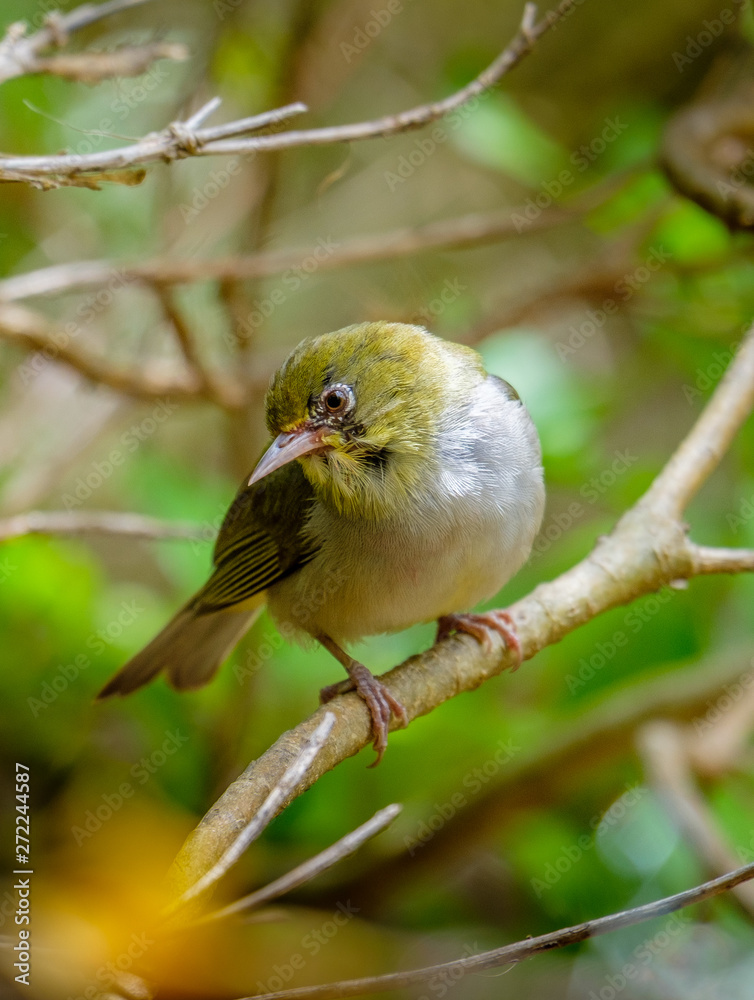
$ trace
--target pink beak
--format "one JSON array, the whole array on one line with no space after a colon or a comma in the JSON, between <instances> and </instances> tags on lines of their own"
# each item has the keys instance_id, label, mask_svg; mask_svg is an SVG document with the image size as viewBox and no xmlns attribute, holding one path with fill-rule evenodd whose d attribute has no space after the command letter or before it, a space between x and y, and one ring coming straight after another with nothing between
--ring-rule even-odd
<instances>
[{"instance_id":1,"label":"pink beak","mask_svg":"<svg viewBox=\"0 0 754 1000\"><path fill-rule=\"evenodd\" d=\"M274 471L293 460L306 455L318 453L328 450L330 446L324 443L324 437L330 433L329 429L324 427L314 428L305 423L292 431L279 434L261 458L248 481L247 485L251 486Z\"/></svg>"}]
</instances>

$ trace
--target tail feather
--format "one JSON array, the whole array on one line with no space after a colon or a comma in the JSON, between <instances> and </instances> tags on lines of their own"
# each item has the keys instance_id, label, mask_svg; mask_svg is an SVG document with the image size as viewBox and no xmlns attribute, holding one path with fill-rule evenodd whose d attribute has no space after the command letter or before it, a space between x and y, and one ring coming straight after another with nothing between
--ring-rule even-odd
<instances>
[{"instance_id":1,"label":"tail feather","mask_svg":"<svg viewBox=\"0 0 754 1000\"><path fill-rule=\"evenodd\" d=\"M164 669L172 686L179 690L201 687L208 682L251 624L260 609L245 611L222 611L199 614L189 605L180 610L158 635L123 667L99 692L98 699L103 699L115 694L126 695L149 682Z\"/></svg>"}]
</instances>

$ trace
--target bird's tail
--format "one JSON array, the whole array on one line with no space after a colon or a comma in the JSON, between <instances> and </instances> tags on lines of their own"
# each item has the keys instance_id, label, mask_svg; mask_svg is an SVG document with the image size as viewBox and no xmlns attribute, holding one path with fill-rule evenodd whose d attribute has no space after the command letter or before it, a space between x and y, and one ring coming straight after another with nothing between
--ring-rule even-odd
<instances>
[{"instance_id":1,"label":"bird's tail","mask_svg":"<svg viewBox=\"0 0 754 1000\"><path fill-rule=\"evenodd\" d=\"M165 670L172 686L179 690L201 687L209 681L259 613L259 607L253 610L200 613L190 603L181 609L156 637L124 666L98 693L98 700L115 694L126 695L152 680L160 671Z\"/></svg>"}]
</instances>

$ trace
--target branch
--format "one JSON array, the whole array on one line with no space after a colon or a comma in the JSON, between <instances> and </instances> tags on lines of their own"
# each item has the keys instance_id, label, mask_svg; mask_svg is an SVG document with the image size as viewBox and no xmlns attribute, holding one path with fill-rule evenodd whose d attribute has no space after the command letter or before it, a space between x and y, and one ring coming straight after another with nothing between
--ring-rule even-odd
<instances>
[{"instance_id":1,"label":"branch","mask_svg":"<svg viewBox=\"0 0 754 1000\"><path fill-rule=\"evenodd\" d=\"M113 0L99 5L85 4L66 15L55 11L47 16L44 27L32 35L26 36L28 25L22 21L11 24L0 42L0 84L17 76L44 73L86 83L96 83L109 78L141 75L154 61L164 58L183 61L188 58L188 50L183 44L158 42L142 46L129 46L110 52L89 52L43 57L39 53L50 47L62 47L67 44L70 34L97 21L126 9L141 5L149 0Z\"/></svg>"},{"instance_id":2,"label":"branch","mask_svg":"<svg viewBox=\"0 0 754 1000\"><path fill-rule=\"evenodd\" d=\"M508 609L518 631L523 659L528 659L601 613L695 575L694 546L687 540L685 528L676 516L701 485L744 420L754 399L754 331L753 327L700 418L647 493L623 515L611 535L600 539L588 557L553 581L543 584ZM178 896L228 848L228 831L246 823L282 773L291 754L306 741L328 710L337 717L332 735L305 779L310 785L332 767L365 747L371 738L369 712L355 692L335 698L294 729L282 735L270 749L250 765L227 790L186 841L171 871L172 889ZM487 651L470 637L456 635L388 672L381 679L405 707L410 720L427 713L451 697L473 689L514 664L515 656L501 645Z\"/></svg>"},{"instance_id":3,"label":"branch","mask_svg":"<svg viewBox=\"0 0 754 1000\"><path fill-rule=\"evenodd\" d=\"M693 737L673 722L656 720L643 727L639 734L638 742L649 780L659 799L708 872L721 875L730 870L739 860L727 843L694 779L690 764L688 743ZM754 916L754 885L747 884L732 890L750 916Z\"/></svg>"},{"instance_id":4,"label":"branch","mask_svg":"<svg viewBox=\"0 0 754 1000\"><path fill-rule=\"evenodd\" d=\"M241 387L226 379L221 382L216 375L211 393L194 372L182 377L169 377L163 374L164 366L145 366L138 370L111 367L107 362L73 347L71 335L52 327L44 317L24 307L13 304L0 305L0 337L30 353L39 353L46 359L65 364L90 381L104 385L118 392L137 398L148 399L168 397L187 400L208 399L215 400L219 391L225 408L236 408L245 405L245 392Z\"/></svg>"},{"instance_id":5,"label":"branch","mask_svg":"<svg viewBox=\"0 0 754 1000\"><path fill-rule=\"evenodd\" d=\"M192 331L176 303L169 289L160 283L154 287L166 317L174 333L179 347L187 364L197 381L199 394L223 408L230 410L238 409L240 403L244 398L244 390L240 384L231 384L216 380L214 373L205 366Z\"/></svg>"},{"instance_id":6,"label":"branch","mask_svg":"<svg viewBox=\"0 0 754 1000\"><path fill-rule=\"evenodd\" d=\"M578 712L553 726L548 739L511 759L462 809L457 810L429 840L404 837L404 851L376 860L370 868L338 883L334 890L341 898L360 897L364 911L379 915L394 892L404 892L408 880L436 879L438 871L491 838L499 838L506 823L521 809L549 808L555 802L568 802L576 789L585 787L589 775L634 752L636 728L660 715L685 722L704 717L712 700L727 686L736 685L748 671L751 654L748 644L726 649L700 663L677 666L672 672L649 679L634 680L604 700L599 694L594 701L579 706ZM725 715L727 733L731 713ZM713 748L705 754L708 761L714 753Z\"/></svg>"},{"instance_id":7,"label":"branch","mask_svg":"<svg viewBox=\"0 0 754 1000\"><path fill-rule=\"evenodd\" d=\"M365 841L373 837L394 821L403 807L398 804L392 804L380 810L366 822L343 837L326 849L262 888L220 909L205 915L191 922L191 927L221 919L256 908L310 881L339 862L357 851Z\"/></svg>"},{"instance_id":8,"label":"branch","mask_svg":"<svg viewBox=\"0 0 754 1000\"><path fill-rule=\"evenodd\" d=\"M745 137L751 133L754 121L748 93L745 100L738 98L735 102L711 101L684 108L675 115L666 126L660 151L660 163L672 184L679 192L736 229L754 228L754 191L749 183L748 170L750 154ZM728 163L729 150L738 147L735 162Z\"/></svg>"},{"instance_id":9,"label":"branch","mask_svg":"<svg viewBox=\"0 0 754 1000\"><path fill-rule=\"evenodd\" d=\"M32 511L0 520L0 541L32 535L65 535L98 534L121 535L152 540L157 539L193 539L202 537L203 530L201 525L185 522L169 522L128 512L93 511Z\"/></svg>"},{"instance_id":10,"label":"branch","mask_svg":"<svg viewBox=\"0 0 754 1000\"><path fill-rule=\"evenodd\" d=\"M730 549L693 545L689 547L694 560L695 574L737 573L750 571L754 570L754 550Z\"/></svg>"},{"instance_id":11,"label":"branch","mask_svg":"<svg viewBox=\"0 0 754 1000\"><path fill-rule=\"evenodd\" d=\"M286 132L248 138L237 138L307 110L303 104L294 104L248 119L209 129L199 129L192 120L174 122L161 132L152 134L129 146L85 155L61 154L49 156L7 157L0 159L0 181L23 181L47 188L74 180L82 175L124 170L158 161L170 161L188 156L240 154L361 140L395 134L430 124L493 87L531 51L536 41L573 8L575 0L562 0L555 11L551 11L538 23L534 23L536 8L534 4L526 3L520 27L514 39L492 63L467 85L447 98L374 120L345 125Z\"/></svg>"},{"instance_id":12,"label":"branch","mask_svg":"<svg viewBox=\"0 0 754 1000\"><path fill-rule=\"evenodd\" d=\"M464 248L554 227L576 218L573 208L552 208L543 212L522 231L514 221L524 208L515 206L502 211L470 214L413 227L403 227L385 232L337 241L328 237L330 253L321 255L321 244L214 259L157 259L145 262L81 261L51 266L0 280L0 302L4 302L101 285L112 278L114 267L124 280L169 285L206 281L232 282L273 276L300 265L302 261L319 250L318 271L334 270L356 264L370 263L445 248ZM579 212L591 206L585 202L579 201Z\"/></svg>"},{"instance_id":13,"label":"branch","mask_svg":"<svg viewBox=\"0 0 754 1000\"><path fill-rule=\"evenodd\" d=\"M304 743L277 783L269 792L259 808L240 832L233 831L232 843L209 871L205 873L176 900L166 908L165 915L169 915L200 895L222 878L240 858L248 847L266 828L295 790L301 786L307 773L321 751L332 729L335 719L331 713L325 712L321 721Z\"/></svg>"},{"instance_id":14,"label":"branch","mask_svg":"<svg viewBox=\"0 0 754 1000\"><path fill-rule=\"evenodd\" d=\"M283 1000L331 1000L391 990L403 989L415 984L436 980L446 988L448 982L457 982L463 975L518 963L536 955L565 947L627 927L636 925L699 903L732 889L754 878L754 864L750 864L730 873L680 893L640 906L539 936L534 937L475 955L425 968L308 987L296 988L246 997L244 1000Z\"/></svg>"}]
</instances>

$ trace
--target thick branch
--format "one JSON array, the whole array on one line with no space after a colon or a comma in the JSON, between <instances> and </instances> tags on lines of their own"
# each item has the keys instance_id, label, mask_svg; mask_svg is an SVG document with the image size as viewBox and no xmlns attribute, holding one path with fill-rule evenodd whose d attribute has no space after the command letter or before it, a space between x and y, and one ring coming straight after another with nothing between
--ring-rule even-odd
<instances>
[{"instance_id":1,"label":"thick branch","mask_svg":"<svg viewBox=\"0 0 754 1000\"><path fill-rule=\"evenodd\" d=\"M236 138L262 127L256 118L208 129L199 129L190 121L174 122L161 132L146 136L138 142L120 149L83 155L60 154L51 156L7 157L0 159L0 180L35 183L41 186L54 186L64 179L74 179L86 174L99 174L190 156L237 154L355 141L389 135L425 126L451 112L495 85L531 51L535 42L573 7L575 0L562 0L557 8L535 24L536 7L526 3L520 28L511 43L483 72L463 88L443 100L370 121L338 126L292 131L249 138ZM303 105L297 104L265 113L274 123L306 109Z\"/></svg>"},{"instance_id":2,"label":"thick branch","mask_svg":"<svg viewBox=\"0 0 754 1000\"><path fill-rule=\"evenodd\" d=\"M673 514L678 513L711 472L723 449L743 422L754 399L754 333L752 329L702 415L645 496L623 516L610 536L602 538L584 560L550 583L543 584L508 609L516 626L525 660L606 610L631 602L638 597L695 575L694 547L688 542L683 525ZM325 716L322 707L312 717L284 734L234 782L208 813L184 845L171 873L174 890L179 894L213 864L232 841L234 830L249 820L302 745ZM429 712L448 699L476 687L514 664L515 656L501 646L488 651L468 636L456 636L409 660L385 674L382 680L406 709L410 721ZM357 753L372 737L367 707L353 692L328 702L327 711L335 713L336 722L330 739L305 779L311 783L342 760Z\"/></svg>"},{"instance_id":3,"label":"thick branch","mask_svg":"<svg viewBox=\"0 0 754 1000\"><path fill-rule=\"evenodd\" d=\"M678 191L724 221L733 228L751 229L754 225L754 191L749 182L748 169L750 152L746 139L754 130L750 94L731 104L721 101L703 103L684 108L673 117L666 127L660 153L660 161L669 179ZM740 147L736 162L726 164L727 150L734 144Z\"/></svg>"}]
</instances>

